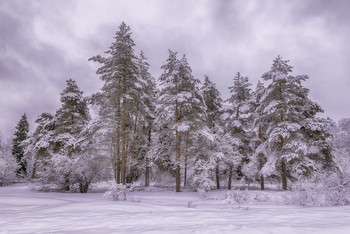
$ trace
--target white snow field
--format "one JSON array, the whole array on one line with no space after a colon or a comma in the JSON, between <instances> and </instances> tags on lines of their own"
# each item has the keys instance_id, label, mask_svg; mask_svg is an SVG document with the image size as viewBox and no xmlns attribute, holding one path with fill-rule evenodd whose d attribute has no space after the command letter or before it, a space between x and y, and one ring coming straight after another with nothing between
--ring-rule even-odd
<instances>
[{"instance_id":1,"label":"white snow field","mask_svg":"<svg viewBox=\"0 0 350 234\"><path fill-rule=\"evenodd\" d=\"M244 233L274 233L278 234L297 233L343 233L350 234L350 207L309 208L283 205L280 201L284 192L276 191L269 191L263 192L271 198L267 201L258 201L253 198L261 191L248 191L252 200L238 208L238 205L231 205L221 199L228 192L224 190L209 193L209 200L201 200L197 192L186 192L176 193L168 190L154 189L156 191L136 191L129 194L127 201L113 201L108 198L103 197L103 192L96 191L92 193L82 194L42 192L32 192L26 184L17 184L0 188L0 234L11 233Z\"/></svg>"}]
</instances>

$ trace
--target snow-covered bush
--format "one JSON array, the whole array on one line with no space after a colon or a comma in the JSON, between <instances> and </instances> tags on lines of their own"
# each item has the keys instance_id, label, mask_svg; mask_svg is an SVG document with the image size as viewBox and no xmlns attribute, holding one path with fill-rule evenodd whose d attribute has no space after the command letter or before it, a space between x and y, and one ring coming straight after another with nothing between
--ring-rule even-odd
<instances>
[{"instance_id":1,"label":"snow-covered bush","mask_svg":"<svg viewBox=\"0 0 350 234\"><path fill-rule=\"evenodd\" d=\"M104 197L112 198L115 201L119 201L120 198L118 197L121 195L123 195L123 198L125 202L127 199L127 193L128 193L133 190L133 186L130 184L118 184L114 183L109 189L106 193L105 191Z\"/></svg>"},{"instance_id":2,"label":"snow-covered bush","mask_svg":"<svg viewBox=\"0 0 350 234\"><path fill-rule=\"evenodd\" d=\"M7 185L13 183L16 179L16 171L19 167L17 163L15 158L13 157L11 153L10 144L6 144L2 142L0 137L0 186Z\"/></svg>"},{"instance_id":3,"label":"snow-covered bush","mask_svg":"<svg viewBox=\"0 0 350 234\"><path fill-rule=\"evenodd\" d=\"M197 208L197 204L196 206L195 201L191 200L189 202L188 200L187 207L190 208Z\"/></svg>"},{"instance_id":4,"label":"snow-covered bush","mask_svg":"<svg viewBox=\"0 0 350 234\"><path fill-rule=\"evenodd\" d=\"M194 168L195 168L193 175L192 175L190 180L191 182L191 186L197 190L200 194L201 197L204 198L206 197L206 193L210 191L215 185L212 176L213 171L216 165L216 161L212 158L208 157L208 155L200 154L200 155L197 160L194 164Z\"/></svg>"},{"instance_id":5,"label":"snow-covered bush","mask_svg":"<svg viewBox=\"0 0 350 234\"><path fill-rule=\"evenodd\" d=\"M231 205L239 204L238 205L248 202L250 198L249 195L248 190L246 189L244 190L233 190L226 193L224 197L224 203Z\"/></svg>"},{"instance_id":6,"label":"snow-covered bush","mask_svg":"<svg viewBox=\"0 0 350 234\"><path fill-rule=\"evenodd\" d=\"M270 199L268 195L268 194L263 193L259 193L255 196L254 200L261 202L265 202L269 200Z\"/></svg>"},{"instance_id":7,"label":"snow-covered bush","mask_svg":"<svg viewBox=\"0 0 350 234\"><path fill-rule=\"evenodd\" d=\"M286 203L291 204L295 204L305 206L338 206L350 204L350 186L349 181L345 181L339 174L335 173L321 173L310 179L301 180L292 186L292 192L285 197Z\"/></svg>"}]
</instances>

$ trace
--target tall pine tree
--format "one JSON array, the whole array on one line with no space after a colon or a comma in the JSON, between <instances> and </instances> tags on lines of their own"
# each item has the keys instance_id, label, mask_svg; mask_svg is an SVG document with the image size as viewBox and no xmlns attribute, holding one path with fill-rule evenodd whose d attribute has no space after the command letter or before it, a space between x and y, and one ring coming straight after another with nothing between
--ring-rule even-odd
<instances>
[{"instance_id":1,"label":"tall pine tree","mask_svg":"<svg viewBox=\"0 0 350 234\"><path fill-rule=\"evenodd\" d=\"M327 130L328 121L315 115L323 111L320 106L308 98L309 90L302 85L302 82L309 78L305 75L291 76L292 68L287 61L278 56L273 62L271 70L262 76L263 80L268 83L265 93L261 99L261 103L257 111L262 114L259 117L259 122L264 124L263 129L265 133L265 141L259 146L259 150L263 152L267 157L267 161L261 171L263 175L276 177L281 179L283 189L287 189L287 179L294 179L304 175L309 175L332 164L331 148L327 140L330 136Z\"/></svg>"},{"instance_id":2,"label":"tall pine tree","mask_svg":"<svg viewBox=\"0 0 350 234\"><path fill-rule=\"evenodd\" d=\"M137 57L134 52L135 43L131 37L131 28L123 22L116 33L115 40L106 52L107 56L103 57L98 55L88 59L103 64L97 71L101 79L104 83L102 91L98 96L97 101L100 105L100 114L105 124L104 128L110 133L109 138L114 141L111 143L114 156L115 179L117 183L121 183L126 184L127 170L130 170L127 166L128 156L130 152L130 141L135 123L135 117L139 112L139 110L144 109L142 82L139 76L139 68L137 62Z\"/></svg>"},{"instance_id":3,"label":"tall pine tree","mask_svg":"<svg viewBox=\"0 0 350 234\"><path fill-rule=\"evenodd\" d=\"M24 112L16 127L16 130L14 134L12 151L12 155L16 158L17 162L19 165L19 167L17 171L17 176L24 177L26 176L27 172L27 163L24 157L24 149L23 142L28 138L29 130L29 126L26 115Z\"/></svg>"},{"instance_id":4,"label":"tall pine tree","mask_svg":"<svg viewBox=\"0 0 350 234\"><path fill-rule=\"evenodd\" d=\"M160 78L161 88L157 113L158 133L158 143L161 145L158 151L166 157L168 162L172 165L175 172L176 186L176 191L180 193L181 187L181 171L182 165L184 170L183 175L184 185L186 186L188 175L188 167L189 163L203 157L202 152L197 146L200 146L198 140L201 139L205 141L210 134L208 129L205 124L206 118L205 104L198 87L199 81L193 77L191 69L185 56L178 60L176 52L169 51L169 57L166 64L161 67L164 71ZM194 155L190 159L189 155Z\"/></svg>"},{"instance_id":5,"label":"tall pine tree","mask_svg":"<svg viewBox=\"0 0 350 234\"><path fill-rule=\"evenodd\" d=\"M207 120L207 124L210 130L214 136L216 140L214 141L216 142L211 149L212 153L216 156L215 178L216 182L216 188L220 190L220 163L222 160L222 154L219 148L219 135L222 130L221 127L220 119L222 104L223 101L220 93L217 89L215 83L210 80L208 76L206 76L203 84L201 90L206 107L207 116L208 116Z\"/></svg>"},{"instance_id":6,"label":"tall pine tree","mask_svg":"<svg viewBox=\"0 0 350 234\"><path fill-rule=\"evenodd\" d=\"M226 131L230 134L234 155L226 158L226 162L229 168L228 189L231 189L231 187L233 172L234 166L238 177L242 177L242 166L248 162L248 156L251 151L250 142L251 112L252 114L251 97L252 93L250 88L251 84L248 78L243 76L238 72L233 80L233 86L229 87L231 96L228 100L228 105L226 123Z\"/></svg>"}]
</instances>

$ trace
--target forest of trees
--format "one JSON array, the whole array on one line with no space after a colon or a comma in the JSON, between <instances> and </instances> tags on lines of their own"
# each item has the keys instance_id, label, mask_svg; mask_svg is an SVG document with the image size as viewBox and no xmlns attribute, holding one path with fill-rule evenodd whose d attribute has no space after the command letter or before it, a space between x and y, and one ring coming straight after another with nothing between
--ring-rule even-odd
<instances>
[{"instance_id":1,"label":"forest of trees","mask_svg":"<svg viewBox=\"0 0 350 234\"><path fill-rule=\"evenodd\" d=\"M234 75L229 88L230 98L223 100L214 82L206 75L203 82L194 76L186 56L170 50L169 55L161 68L163 72L157 81L151 74L146 56L142 51L137 55L130 27L122 23L116 33L113 41L104 56L98 55L88 59L101 65L96 72L103 82L103 86L98 93L86 97L73 79L69 79L61 95L61 106L53 113L42 113L36 120L36 129L30 133L26 115L21 116L12 142L0 141L0 185L8 184L19 179L27 179L42 186L62 191L87 192L91 184L101 181L113 180L118 184L139 182L145 186L156 185L172 185L178 193L184 188L191 188L201 192L223 188L232 189L234 182L240 180L250 183L258 183L263 191L265 183L279 184L282 189L289 189L291 184L306 178L311 178L320 173L332 173L343 179L348 173L346 167L350 150L350 119L345 119L337 123L319 116L323 109L309 98L309 90L303 84L308 75L292 75L293 67L279 55L254 88L248 78L239 72Z\"/></svg>"}]
</instances>

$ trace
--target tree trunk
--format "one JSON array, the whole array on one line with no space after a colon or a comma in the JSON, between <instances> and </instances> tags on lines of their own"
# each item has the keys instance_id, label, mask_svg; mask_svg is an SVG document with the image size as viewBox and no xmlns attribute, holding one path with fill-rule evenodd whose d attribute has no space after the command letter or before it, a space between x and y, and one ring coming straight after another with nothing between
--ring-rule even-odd
<instances>
[{"instance_id":1,"label":"tree trunk","mask_svg":"<svg viewBox=\"0 0 350 234\"><path fill-rule=\"evenodd\" d=\"M281 170L282 184L282 188L283 190L287 190L287 178L286 163L284 159L282 159L281 164Z\"/></svg>"},{"instance_id":2,"label":"tree trunk","mask_svg":"<svg viewBox=\"0 0 350 234\"><path fill-rule=\"evenodd\" d=\"M282 184L282 188L283 190L287 190L287 174L286 163L284 158L282 158L281 161L281 172ZM284 137L280 135L280 138L281 150L283 146L285 141Z\"/></svg>"},{"instance_id":3,"label":"tree trunk","mask_svg":"<svg viewBox=\"0 0 350 234\"><path fill-rule=\"evenodd\" d=\"M260 153L259 156L259 169L260 173L261 173L261 169L263 168L265 162L264 158L264 154L262 153ZM265 186L264 185L264 176L261 174L260 175L260 184L261 190L264 190Z\"/></svg>"},{"instance_id":4,"label":"tree trunk","mask_svg":"<svg viewBox=\"0 0 350 234\"><path fill-rule=\"evenodd\" d=\"M264 184L264 176L262 175L260 175L260 182L261 190L264 190L265 189Z\"/></svg>"},{"instance_id":5,"label":"tree trunk","mask_svg":"<svg viewBox=\"0 0 350 234\"><path fill-rule=\"evenodd\" d=\"M150 169L149 165L146 165L145 175L145 187L149 187L150 185ZM147 162L149 160L146 160L146 163L147 164L150 162Z\"/></svg>"},{"instance_id":6,"label":"tree trunk","mask_svg":"<svg viewBox=\"0 0 350 234\"><path fill-rule=\"evenodd\" d=\"M34 179L36 175L37 163L37 159L35 155L34 161L33 168L31 176L31 179Z\"/></svg>"},{"instance_id":7,"label":"tree trunk","mask_svg":"<svg viewBox=\"0 0 350 234\"><path fill-rule=\"evenodd\" d=\"M188 160L188 141L189 135L187 131L186 133L186 137L185 152L184 151L185 155L185 161L184 176L184 187L188 186L187 185L187 176Z\"/></svg>"},{"instance_id":8,"label":"tree trunk","mask_svg":"<svg viewBox=\"0 0 350 234\"><path fill-rule=\"evenodd\" d=\"M176 169L176 192L180 192L181 182L180 165L180 142L181 136L179 131L177 129L176 131L176 164L177 162Z\"/></svg>"},{"instance_id":9,"label":"tree trunk","mask_svg":"<svg viewBox=\"0 0 350 234\"><path fill-rule=\"evenodd\" d=\"M187 185L187 159L188 157L186 153L185 156L185 161L184 176L184 187L188 186Z\"/></svg>"},{"instance_id":10,"label":"tree trunk","mask_svg":"<svg viewBox=\"0 0 350 234\"><path fill-rule=\"evenodd\" d=\"M217 162L215 173L216 173L216 185L217 189L220 189L220 181L219 170L219 166Z\"/></svg>"},{"instance_id":11,"label":"tree trunk","mask_svg":"<svg viewBox=\"0 0 350 234\"><path fill-rule=\"evenodd\" d=\"M146 161L145 178L145 187L148 187L150 183L150 167L149 163L150 163L148 158L146 156ZM151 139L152 127L150 124L148 132L148 145L150 148L151 144Z\"/></svg>"},{"instance_id":12,"label":"tree trunk","mask_svg":"<svg viewBox=\"0 0 350 234\"><path fill-rule=\"evenodd\" d=\"M233 167L231 164L229 167L229 171L228 186L228 190L231 190L232 188L232 181L233 171Z\"/></svg>"},{"instance_id":13,"label":"tree trunk","mask_svg":"<svg viewBox=\"0 0 350 234\"><path fill-rule=\"evenodd\" d=\"M121 183L124 184L126 183L126 162L127 158L126 151L126 143L127 145L126 138L126 118L125 109L125 105L123 106L122 123L122 154L121 171ZM125 100L124 99L123 104L125 104Z\"/></svg>"},{"instance_id":14,"label":"tree trunk","mask_svg":"<svg viewBox=\"0 0 350 234\"><path fill-rule=\"evenodd\" d=\"M116 134L116 138L115 157L116 165L115 169L116 179L117 184L120 184L121 182L121 162L120 158L121 140L121 111L120 100L118 100L117 105L117 119Z\"/></svg>"},{"instance_id":15,"label":"tree trunk","mask_svg":"<svg viewBox=\"0 0 350 234\"><path fill-rule=\"evenodd\" d=\"M177 129L176 131L176 171L176 192L180 192L181 184L181 170L180 165L181 161L181 154L180 156L181 150L181 131L180 133ZM175 121L176 123L180 122L181 118L180 107L178 102L176 99L175 108Z\"/></svg>"}]
</instances>

